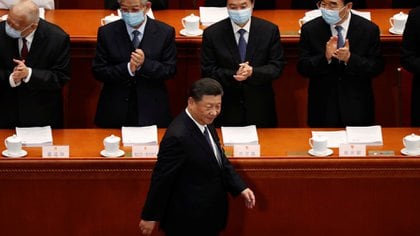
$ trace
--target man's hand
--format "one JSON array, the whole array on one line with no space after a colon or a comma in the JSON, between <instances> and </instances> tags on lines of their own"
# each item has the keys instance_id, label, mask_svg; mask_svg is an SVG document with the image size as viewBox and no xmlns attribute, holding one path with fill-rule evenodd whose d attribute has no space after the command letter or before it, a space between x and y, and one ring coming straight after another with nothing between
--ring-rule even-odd
<instances>
[{"instance_id":1,"label":"man's hand","mask_svg":"<svg viewBox=\"0 0 420 236\"><path fill-rule=\"evenodd\" d=\"M241 192L241 195L244 200L245 204L246 207L250 209L253 209L251 208L255 207L256 201L254 194L249 188L247 188Z\"/></svg>"},{"instance_id":2,"label":"man's hand","mask_svg":"<svg viewBox=\"0 0 420 236\"><path fill-rule=\"evenodd\" d=\"M235 80L239 81L243 81L247 79L248 77L252 76L253 71L253 67L249 65L249 62L245 62L240 64L239 63L239 68L234 76L233 76Z\"/></svg>"},{"instance_id":3,"label":"man's hand","mask_svg":"<svg viewBox=\"0 0 420 236\"><path fill-rule=\"evenodd\" d=\"M140 49L136 49L135 51L131 53L130 64L130 69L133 74L134 74L139 67L143 65L145 58L144 52Z\"/></svg>"},{"instance_id":4,"label":"man's hand","mask_svg":"<svg viewBox=\"0 0 420 236\"><path fill-rule=\"evenodd\" d=\"M141 220L139 224L140 232L144 235L148 236L151 235L156 224L156 221L149 221Z\"/></svg>"},{"instance_id":5,"label":"man's hand","mask_svg":"<svg viewBox=\"0 0 420 236\"><path fill-rule=\"evenodd\" d=\"M331 61L332 57L333 57L337 50L337 46L338 38L337 36L332 36L326 44L325 56L328 61Z\"/></svg>"},{"instance_id":6,"label":"man's hand","mask_svg":"<svg viewBox=\"0 0 420 236\"><path fill-rule=\"evenodd\" d=\"M12 77L15 83L17 84L19 83L28 76L29 71L26 65L24 60L20 60L14 59L12 60L17 64L14 68L12 75Z\"/></svg>"},{"instance_id":7,"label":"man's hand","mask_svg":"<svg viewBox=\"0 0 420 236\"><path fill-rule=\"evenodd\" d=\"M344 47L337 49L333 55L333 57L338 59L339 60L344 62L347 63L349 59L351 54L350 51L348 38L345 42L345 43Z\"/></svg>"}]
</instances>

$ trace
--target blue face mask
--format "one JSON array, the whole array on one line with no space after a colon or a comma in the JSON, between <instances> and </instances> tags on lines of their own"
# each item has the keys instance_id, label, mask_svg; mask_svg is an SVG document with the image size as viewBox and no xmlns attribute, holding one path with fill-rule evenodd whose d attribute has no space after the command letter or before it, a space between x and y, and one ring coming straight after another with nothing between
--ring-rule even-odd
<instances>
[{"instance_id":1,"label":"blue face mask","mask_svg":"<svg viewBox=\"0 0 420 236\"><path fill-rule=\"evenodd\" d=\"M22 32L29 28L32 25L27 26L27 27L20 31L13 28L6 22L5 29L6 34L10 37L16 39L21 38L22 36Z\"/></svg>"},{"instance_id":2,"label":"blue face mask","mask_svg":"<svg viewBox=\"0 0 420 236\"><path fill-rule=\"evenodd\" d=\"M125 22L126 23L133 28L138 26L144 22L145 18L145 16L144 11L140 11L138 12L122 12L122 17Z\"/></svg>"},{"instance_id":3,"label":"blue face mask","mask_svg":"<svg viewBox=\"0 0 420 236\"><path fill-rule=\"evenodd\" d=\"M245 8L247 9L237 10L228 10L228 13L230 18L234 23L238 25L242 25L246 24L251 17L252 13L252 8Z\"/></svg>"},{"instance_id":4,"label":"blue face mask","mask_svg":"<svg viewBox=\"0 0 420 236\"><path fill-rule=\"evenodd\" d=\"M341 21L342 19L339 14L340 14L341 9L339 10L331 10L324 8L320 8L322 15L322 17L328 24L333 25Z\"/></svg>"}]
</instances>

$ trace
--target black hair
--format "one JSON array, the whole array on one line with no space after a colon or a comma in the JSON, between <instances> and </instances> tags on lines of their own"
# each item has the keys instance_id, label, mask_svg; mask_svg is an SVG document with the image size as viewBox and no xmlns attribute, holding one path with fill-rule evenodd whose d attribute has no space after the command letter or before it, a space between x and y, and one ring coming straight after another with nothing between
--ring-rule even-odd
<instances>
[{"instance_id":1,"label":"black hair","mask_svg":"<svg viewBox=\"0 0 420 236\"><path fill-rule=\"evenodd\" d=\"M211 78L203 78L194 82L191 87L189 92L189 96L193 98L196 101L201 101L204 95L212 95L216 96L219 95L223 95L223 89L219 82Z\"/></svg>"}]
</instances>

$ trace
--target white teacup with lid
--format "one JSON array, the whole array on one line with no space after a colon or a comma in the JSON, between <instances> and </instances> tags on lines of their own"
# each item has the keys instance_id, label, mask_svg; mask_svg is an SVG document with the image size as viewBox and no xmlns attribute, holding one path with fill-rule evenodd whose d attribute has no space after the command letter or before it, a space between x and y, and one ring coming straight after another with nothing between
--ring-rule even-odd
<instances>
[{"instance_id":1,"label":"white teacup with lid","mask_svg":"<svg viewBox=\"0 0 420 236\"><path fill-rule=\"evenodd\" d=\"M405 151L409 154L420 154L420 136L413 134L409 135L408 135L403 138L403 143L405 147Z\"/></svg>"},{"instance_id":2,"label":"white teacup with lid","mask_svg":"<svg viewBox=\"0 0 420 236\"><path fill-rule=\"evenodd\" d=\"M328 140L326 136L317 135L310 138L309 139L309 145L311 146L312 150L313 153L318 154L322 154L328 152L327 143Z\"/></svg>"},{"instance_id":3,"label":"white teacup with lid","mask_svg":"<svg viewBox=\"0 0 420 236\"><path fill-rule=\"evenodd\" d=\"M113 135L107 136L109 137L104 138L103 142L104 146L104 150L103 154L105 154L105 156L120 156L118 155L121 150L119 149L120 145L121 138L117 136Z\"/></svg>"},{"instance_id":4,"label":"white teacup with lid","mask_svg":"<svg viewBox=\"0 0 420 236\"><path fill-rule=\"evenodd\" d=\"M405 26L406 23L409 15L402 12L399 13L394 15L393 15L389 20L391 27L391 31L398 34L402 34L404 32Z\"/></svg>"},{"instance_id":5,"label":"white teacup with lid","mask_svg":"<svg viewBox=\"0 0 420 236\"><path fill-rule=\"evenodd\" d=\"M105 25L114 21L121 19L121 17L117 15L115 15L112 13L111 15L105 16L105 17L101 19L101 24L104 25Z\"/></svg>"},{"instance_id":6,"label":"white teacup with lid","mask_svg":"<svg viewBox=\"0 0 420 236\"><path fill-rule=\"evenodd\" d=\"M200 33L199 25L200 17L193 14L190 15L185 17L181 19L182 24L184 27L185 33L188 34L195 35Z\"/></svg>"},{"instance_id":7,"label":"white teacup with lid","mask_svg":"<svg viewBox=\"0 0 420 236\"><path fill-rule=\"evenodd\" d=\"M4 151L3 154L7 156L14 156L12 157L22 156L26 154L22 148L22 139L16 135L15 134L13 135L8 137L4 140L5 146L8 149Z\"/></svg>"}]
</instances>

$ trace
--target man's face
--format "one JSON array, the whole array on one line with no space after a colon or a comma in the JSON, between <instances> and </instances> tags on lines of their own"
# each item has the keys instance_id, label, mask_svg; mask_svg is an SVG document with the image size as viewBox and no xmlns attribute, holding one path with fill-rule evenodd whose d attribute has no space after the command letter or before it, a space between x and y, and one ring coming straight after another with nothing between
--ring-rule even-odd
<instances>
[{"instance_id":1,"label":"man's face","mask_svg":"<svg viewBox=\"0 0 420 236\"><path fill-rule=\"evenodd\" d=\"M28 21L26 17L22 14L19 14L19 12L16 12L12 10L8 13L7 24L14 29L21 32L23 38L24 37L25 37L31 33L33 28L34 22L32 22Z\"/></svg>"},{"instance_id":2,"label":"man's face","mask_svg":"<svg viewBox=\"0 0 420 236\"><path fill-rule=\"evenodd\" d=\"M351 2L346 4L345 5L343 0L322 0L318 2L318 7L324 8L330 10L336 10L340 11L339 14L341 19L346 19L352 7L352 3Z\"/></svg>"},{"instance_id":3,"label":"man's face","mask_svg":"<svg viewBox=\"0 0 420 236\"><path fill-rule=\"evenodd\" d=\"M221 108L221 104L222 96L220 95L204 95L201 100L202 101L195 101L191 96L188 100L188 109L192 116L196 121L202 125L207 125L213 123L214 119L220 114Z\"/></svg>"},{"instance_id":4,"label":"man's face","mask_svg":"<svg viewBox=\"0 0 420 236\"><path fill-rule=\"evenodd\" d=\"M228 0L227 3L227 8L231 10L239 10L253 7L253 2L252 4L251 0Z\"/></svg>"}]
</instances>

